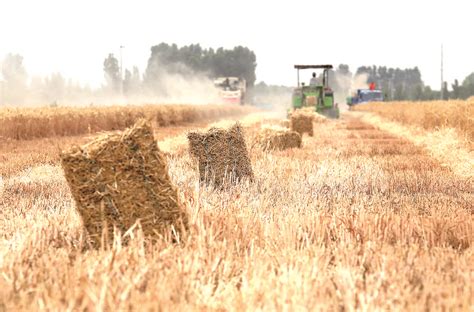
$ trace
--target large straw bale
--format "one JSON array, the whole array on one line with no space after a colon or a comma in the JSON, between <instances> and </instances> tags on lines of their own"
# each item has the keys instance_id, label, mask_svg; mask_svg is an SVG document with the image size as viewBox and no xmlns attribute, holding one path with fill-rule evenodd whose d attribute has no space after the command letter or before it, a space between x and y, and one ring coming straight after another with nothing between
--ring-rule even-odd
<instances>
[{"instance_id":1,"label":"large straw bale","mask_svg":"<svg viewBox=\"0 0 474 312\"><path fill-rule=\"evenodd\" d=\"M145 236L165 235L173 226L178 234L187 227L187 216L178 202L178 194L169 177L166 162L154 139L151 126L144 120L140 120L131 128L121 133L103 136L82 147L75 147L61 155L63 169L78 210L93 246L99 247L104 229L110 243L114 226L123 231L127 231L139 218Z\"/></svg>"},{"instance_id":2,"label":"large straw bale","mask_svg":"<svg viewBox=\"0 0 474 312\"><path fill-rule=\"evenodd\" d=\"M275 127L266 127L261 129L257 135L255 144L261 147L264 151L277 150L283 150L291 148L301 148L302 144L302 140L301 135L297 132L289 130L285 128L279 127L273 126Z\"/></svg>"},{"instance_id":3,"label":"large straw bale","mask_svg":"<svg viewBox=\"0 0 474 312\"><path fill-rule=\"evenodd\" d=\"M309 136L313 136L313 125L314 113L303 111L298 110L298 111L293 112L290 116L290 129L293 131L298 132L302 137L304 133L308 133Z\"/></svg>"},{"instance_id":4,"label":"large straw bale","mask_svg":"<svg viewBox=\"0 0 474 312\"><path fill-rule=\"evenodd\" d=\"M199 132L192 132L188 133L189 146L191 155L197 159L199 164L200 180L208 184L218 187L224 187L226 180L236 182L246 178L253 179L253 173L249 156L240 124L237 123L228 129L212 128L205 133Z\"/></svg>"}]
</instances>

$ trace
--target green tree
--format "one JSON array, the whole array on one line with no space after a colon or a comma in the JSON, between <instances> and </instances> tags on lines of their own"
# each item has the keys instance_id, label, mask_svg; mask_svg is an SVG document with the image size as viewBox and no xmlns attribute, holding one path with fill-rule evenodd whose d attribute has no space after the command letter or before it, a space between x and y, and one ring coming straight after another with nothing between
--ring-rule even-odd
<instances>
[{"instance_id":1,"label":"green tree","mask_svg":"<svg viewBox=\"0 0 474 312\"><path fill-rule=\"evenodd\" d=\"M462 94L463 92L462 88L459 84L458 80L456 79L455 78L454 84L451 85L453 90L451 94L451 98L458 99L462 98Z\"/></svg>"},{"instance_id":2,"label":"green tree","mask_svg":"<svg viewBox=\"0 0 474 312\"><path fill-rule=\"evenodd\" d=\"M474 86L474 72L473 72L464 79L462 85L464 87L469 87Z\"/></svg>"}]
</instances>

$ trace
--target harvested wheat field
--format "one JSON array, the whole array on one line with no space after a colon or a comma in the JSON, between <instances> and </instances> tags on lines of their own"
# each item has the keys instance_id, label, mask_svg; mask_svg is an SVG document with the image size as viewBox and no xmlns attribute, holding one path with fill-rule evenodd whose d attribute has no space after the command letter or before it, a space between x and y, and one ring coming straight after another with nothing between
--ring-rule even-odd
<instances>
[{"instance_id":1,"label":"harvested wheat field","mask_svg":"<svg viewBox=\"0 0 474 312\"><path fill-rule=\"evenodd\" d=\"M93 132L69 137L66 130L57 134L61 139L29 138L28 144L14 138L0 142L0 226L2 237L0 249L0 304L1 310L264 310L472 310L474 306L474 177L472 142L463 130L435 129L430 126L418 129L417 121L398 121L380 109L375 117L365 112L347 112L341 119L312 124L314 136L302 136L302 147L282 150L252 148L248 150L253 176L223 190L200 182L199 164L187 151L187 132L207 133L210 128L231 126L239 118L246 141L257 135L268 116L254 113L213 124L197 120L184 125L154 127L154 134L167 165L170 183L176 188L177 200L187 216L187 228L178 239L172 233L151 239L136 225L122 237L116 232L112 244L95 249L85 246L87 232L60 164L59 153L75 145L82 145L98 137ZM134 157L123 155L114 160L129 159ZM139 175L129 178L139 182Z\"/></svg>"}]
</instances>

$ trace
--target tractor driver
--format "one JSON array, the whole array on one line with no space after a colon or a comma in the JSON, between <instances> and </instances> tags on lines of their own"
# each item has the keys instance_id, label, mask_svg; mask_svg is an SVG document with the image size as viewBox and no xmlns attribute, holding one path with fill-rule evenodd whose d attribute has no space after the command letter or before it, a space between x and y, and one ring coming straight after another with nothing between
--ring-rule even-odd
<instances>
[{"instance_id":1,"label":"tractor driver","mask_svg":"<svg viewBox=\"0 0 474 312\"><path fill-rule=\"evenodd\" d=\"M312 78L310 80L310 86L316 86L318 83L316 76L316 73L313 72L312 74Z\"/></svg>"}]
</instances>

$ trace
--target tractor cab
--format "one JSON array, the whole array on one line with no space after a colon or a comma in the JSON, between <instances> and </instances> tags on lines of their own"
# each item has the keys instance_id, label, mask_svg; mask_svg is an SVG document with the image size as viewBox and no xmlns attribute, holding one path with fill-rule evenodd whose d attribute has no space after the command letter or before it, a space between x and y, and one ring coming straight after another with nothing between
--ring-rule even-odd
<instances>
[{"instance_id":1,"label":"tractor cab","mask_svg":"<svg viewBox=\"0 0 474 312\"><path fill-rule=\"evenodd\" d=\"M329 70L333 68L332 65L295 65L294 68L297 69L297 87L293 89L292 102L292 109L299 109L305 107L314 107L315 111L330 118L339 118L339 110L337 104L334 103L334 93L329 84ZM308 86L304 82L300 82L300 69L323 69L322 76L318 77L314 74L312 78Z\"/></svg>"}]
</instances>

